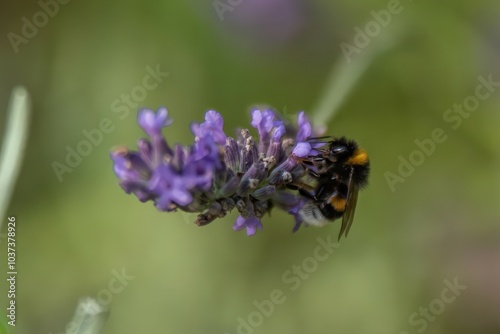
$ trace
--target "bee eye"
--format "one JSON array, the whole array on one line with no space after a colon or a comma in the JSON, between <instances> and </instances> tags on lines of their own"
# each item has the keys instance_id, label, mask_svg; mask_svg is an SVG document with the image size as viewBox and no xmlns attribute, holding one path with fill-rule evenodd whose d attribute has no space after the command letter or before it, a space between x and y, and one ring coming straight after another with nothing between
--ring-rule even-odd
<instances>
[{"instance_id":1,"label":"bee eye","mask_svg":"<svg viewBox=\"0 0 500 334\"><path fill-rule=\"evenodd\" d=\"M346 147L342 146L339 146L332 148L331 151L332 154L340 154L346 152Z\"/></svg>"}]
</instances>

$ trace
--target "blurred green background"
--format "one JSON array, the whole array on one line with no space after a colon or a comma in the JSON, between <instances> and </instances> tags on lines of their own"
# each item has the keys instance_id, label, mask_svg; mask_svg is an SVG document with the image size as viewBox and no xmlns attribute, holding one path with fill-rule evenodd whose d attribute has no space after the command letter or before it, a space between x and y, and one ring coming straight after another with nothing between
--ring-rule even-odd
<instances>
[{"instance_id":1,"label":"blurred green background","mask_svg":"<svg viewBox=\"0 0 500 334\"><path fill-rule=\"evenodd\" d=\"M79 298L110 296L110 315L102 333L431 333L500 333L500 159L499 150L500 92L495 91L455 130L443 118L447 110L475 93L479 76L500 81L500 4L496 1L401 1L401 9L349 63L340 48L342 42L354 45L355 27L362 29L374 18L370 11L388 10L388 1L360 1L240 0L219 16L212 1L72 1L59 5L58 11L43 24L43 15L36 18L41 26L27 38L23 37L24 16L29 22L43 7L35 1L3 2L0 17L0 130L4 131L8 99L14 85L24 84L32 95L33 109L26 156L8 213L17 218L17 324L12 333L62 333L71 319ZM264 230L252 238L231 229L236 213L201 229L192 224L193 215L157 212L150 203L142 204L119 189L108 154L112 147L123 144L133 148L142 134L135 121L138 108L167 106L176 123L164 133L170 142L191 143L190 122L202 120L204 111L214 108L224 116L226 133L239 126L249 126L251 105L268 104L289 117L304 109L312 118L319 101L335 93L327 87L334 64L353 72L358 60L382 44L393 45L374 58L328 124L328 134L353 137L369 152L373 166L369 188L360 194L355 222L348 238L326 260L317 264L295 290L283 278L296 264L310 266L319 238L336 240L339 222L320 229L309 228L292 235L293 217L277 210L263 220ZM96 129L105 117L115 126L82 162L59 180L52 168L54 160L64 164L68 145L74 149L85 138L81 131ZM406 159L418 148L414 141L428 139L435 128L442 128L447 137L407 178L390 188L386 172L398 173L400 155ZM147 66L169 73L159 85L118 113L112 105L143 83ZM259 316L254 301L268 300L275 289L281 290L285 299L269 316ZM133 277L119 292L106 295L115 273L124 270ZM447 280L467 287L451 303L442 302ZM7 287L2 278L0 305L7 306ZM3 238L0 267L7 271L5 242ZM241 328L239 317L257 326ZM7 217L1 217L5 233Z\"/></svg>"}]
</instances>

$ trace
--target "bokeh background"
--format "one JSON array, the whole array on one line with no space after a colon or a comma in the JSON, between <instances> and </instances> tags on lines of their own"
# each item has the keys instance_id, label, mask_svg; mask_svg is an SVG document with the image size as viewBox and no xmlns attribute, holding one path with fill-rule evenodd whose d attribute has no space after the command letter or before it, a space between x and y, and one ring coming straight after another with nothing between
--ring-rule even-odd
<instances>
[{"instance_id":1,"label":"bokeh background","mask_svg":"<svg viewBox=\"0 0 500 334\"><path fill-rule=\"evenodd\" d=\"M8 99L14 85L24 84L32 95L33 107L29 140L21 173L7 214L17 217L17 326L11 333L62 333L70 320L80 297L102 295L117 270L135 277L109 302L110 315L102 333L431 333L500 333L500 157L499 150L500 92L496 91L455 130L442 119L447 109L475 93L479 75L500 81L500 6L497 0L461 1L401 1L402 10L348 63L340 47L342 42L353 44L357 26L362 29L374 18L370 12L388 9L388 1L243 0L223 3L232 8L219 15L212 1L71 1L62 5L31 37L14 47L9 32L22 36L23 16L33 23L33 15L43 9L36 1L3 2L0 17L0 130L4 131ZM160 213L150 204L142 204L119 189L108 154L111 148L121 144L133 147L142 134L135 121L138 108L167 106L176 123L164 133L170 142L190 143L189 123L202 120L204 111L214 108L224 116L226 133L239 126L249 126L249 109L254 105L268 104L290 118L303 109L313 118L319 103L335 93L330 86L331 70L339 67L355 73L357 61L366 55L369 65L326 124L329 134L353 137L369 152L373 167L369 189L360 194L356 219L348 239L313 270L294 292L281 276L314 254L318 237L336 239L339 222L320 229L309 228L292 235L293 218L277 210L263 220L265 230L250 238L231 229L236 213L200 229L189 222L195 217L180 213ZM105 117L115 126L79 165L58 179L52 167L54 161L65 163L66 145L74 148L85 138L81 131L96 129ZM387 172L397 173L400 155L407 159L417 148L414 141L429 138L434 128L442 128L448 138L414 171L391 189L386 179ZM160 84L125 112L115 113L112 104L141 84L149 66L169 73ZM238 329L239 317L246 319L257 309L253 302L268 299L275 288L283 291L286 300L254 328ZM452 303L439 303L447 281L467 286ZM1 279L0 302L5 313L7 300L5 279ZM2 239L0 266L6 272L6 244ZM418 312L431 307L427 318ZM368 57L380 45L384 51Z\"/></svg>"}]
</instances>

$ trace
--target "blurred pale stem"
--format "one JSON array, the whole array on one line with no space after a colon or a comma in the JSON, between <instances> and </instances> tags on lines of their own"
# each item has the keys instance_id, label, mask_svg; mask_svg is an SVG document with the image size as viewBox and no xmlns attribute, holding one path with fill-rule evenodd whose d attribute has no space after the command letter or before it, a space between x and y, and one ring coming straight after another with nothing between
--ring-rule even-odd
<instances>
[{"instance_id":1,"label":"blurred pale stem","mask_svg":"<svg viewBox=\"0 0 500 334\"><path fill-rule=\"evenodd\" d=\"M68 332L75 334L100 334L108 318L109 314L108 309L98 303L95 299L89 297L81 300L77 306L74 317L67 327Z\"/></svg>"},{"instance_id":2,"label":"blurred pale stem","mask_svg":"<svg viewBox=\"0 0 500 334\"><path fill-rule=\"evenodd\" d=\"M350 62L343 56L334 64L327 82L317 105L313 110L312 119L314 123L320 126L325 126L333 119L348 96L359 80L377 57L380 54L390 48L393 44L388 37L379 44L361 50L360 55L354 55Z\"/></svg>"},{"instance_id":3,"label":"blurred pale stem","mask_svg":"<svg viewBox=\"0 0 500 334\"><path fill-rule=\"evenodd\" d=\"M31 104L29 95L26 89L22 86L18 86L13 89L7 112L7 117L5 133L0 154L0 231L5 217L5 214L13 192L15 183L19 173L21 166L28 134L28 129Z\"/></svg>"}]
</instances>

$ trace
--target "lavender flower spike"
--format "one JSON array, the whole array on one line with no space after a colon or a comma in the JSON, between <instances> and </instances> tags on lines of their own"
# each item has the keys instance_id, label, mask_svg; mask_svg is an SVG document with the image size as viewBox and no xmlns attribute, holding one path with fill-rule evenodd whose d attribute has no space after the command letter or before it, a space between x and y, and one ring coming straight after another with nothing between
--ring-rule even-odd
<instances>
[{"instance_id":1,"label":"lavender flower spike","mask_svg":"<svg viewBox=\"0 0 500 334\"><path fill-rule=\"evenodd\" d=\"M130 151L122 147L112 150L111 157L120 185L126 193L133 193L141 202L152 201L158 210L165 211L179 210L198 213L195 225L204 226L235 209L240 213L233 227L236 231L246 229L247 235L251 236L263 228L261 219L274 205L297 217L297 211L303 201L295 190L294 183L304 181L307 177L297 158L313 154L317 143L312 147L308 140L314 134L311 125L303 112L299 113L297 127L290 126L271 109L261 110L253 110L251 125L257 129L258 139L254 138L249 130L241 129L234 138L226 135L223 129L224 120L218 112L211 110L206 113L204 122L191 124L191 129L194 135L194 143L186 146L177 144L172 147L167 143L162 134L163 129L172 123L166 108L161 108L156 112L146 109L139 112L138 123L150 139L139 139L137 151ZM301 225L297 220L294 230Z\"/></svg>"}]
</instances>

